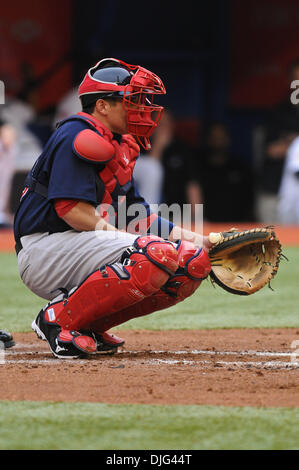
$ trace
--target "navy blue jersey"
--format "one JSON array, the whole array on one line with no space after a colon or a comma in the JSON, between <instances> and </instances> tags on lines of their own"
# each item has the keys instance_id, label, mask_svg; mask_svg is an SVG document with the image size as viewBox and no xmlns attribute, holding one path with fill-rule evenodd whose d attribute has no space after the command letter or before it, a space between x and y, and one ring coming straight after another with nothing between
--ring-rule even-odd
<instances>
[{"instance_id":1,"label":"navy blue jersey","mask_svg":"<svg viewBox=\"0 0 299 470\"><path fill-rule=\"evenodd\" d=\"M84 161L76 157L72 150L72 143L77 134L87 126L84 122L79 120L67 122L54 132L45 147L42 153L31 170L29 175L35 175L40 183L48 188L48 194L46 198L36 192L30 191L24 193L15 217L14 230L16 240L25 235L40 232L61 232L72 229L56 213L54 205L55 199L76 199L88 202L96 206L100 201L104 189L104 185L97 176L99 170L98 166Z\"/></svg>"},{"instance_id":2,"label":"navy blue jersey","mask_svg":"<svg viewBox=\"0 0 299 470\"><path fill-rule=\"evenodd\" d=\"M55 208L55 199L71 199L85 201L96 207L100 205L105 198L105 184L100 175L101 171L105 168L105 164L92 162L79 158L73 150L73 142L78 133L89 126L87 121L75 116L60 126L52 135L29 174L29 179L37 181L39 185L46 189L46 194L41 194L40 192L25 188L15 217L14 230L16 242L23 236L39 232L46 232L53 233L66 231L73 229L57 215ZM140 195L134 185L133 179L122 186L117 183L112 194L112 204L116 213L120 197L126 196L126 206L136 202L143 205L148 216L150 212L150 207ZM115 221L118 227L118 216ZM127 223L131 220L129 216Z\"/></svg>"}]
</instances>

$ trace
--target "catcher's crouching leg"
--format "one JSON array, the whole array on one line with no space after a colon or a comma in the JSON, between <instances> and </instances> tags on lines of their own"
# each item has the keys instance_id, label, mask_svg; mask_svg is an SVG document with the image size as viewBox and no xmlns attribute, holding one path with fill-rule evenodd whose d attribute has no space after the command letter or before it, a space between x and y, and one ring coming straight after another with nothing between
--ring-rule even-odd
<instances>
[{"instance_id":1,"label":"catcher's crouching leg","mask_svg":"<svg viewBox=\"0 0 299 470\"><path fill-rule=\"evenodd\" d=\"M177 244L178 260L179 266L175 274L169 278L159 291L139 302L133 305L123 309L108 317L99 318L97 321L90 325L91 330L99 332L104 331L137 317L146 315L172 306L184 300L193 294L200 285L202 281L207 278L211 270L211 266L209 257L205 250L197 248L194 244L186 241L182 241Z\"/></svg>"},{"instance_id":2,"label":"catcher's crouching leg","mask_svg":"<svg viewBox=\"0 0 299 470\"><path fill-rule=\"evenodd\" d=\"M47 327L51 325L71 333L81 331L87 338L86 331L90 331L90 325L97 321L104 323L111 315L120 310L134 304L158 291L176 271L178 267L178 252L173 244L155 236L145 236L137 238L133 246L126 250L121 262L104 266L87 277L82 284L71 291L62 299L51 301L43 311L43 320ZM82 338L69 338L76 347L78 342L83 342ZM102 334L106 329L100 329ZM60 333L57 338L62 339ZM38 328L33 329L39 333Z\"/></svg>"}]
</instances>

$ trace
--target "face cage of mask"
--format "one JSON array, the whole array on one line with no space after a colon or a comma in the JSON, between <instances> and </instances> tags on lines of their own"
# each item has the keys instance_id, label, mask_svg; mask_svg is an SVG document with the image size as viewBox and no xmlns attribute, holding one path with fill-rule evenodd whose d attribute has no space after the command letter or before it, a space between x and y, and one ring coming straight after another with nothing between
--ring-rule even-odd
<instances>
[{"instance_id":1,"label":"face cage of mask","mask_svg":"<svg viewBox=\"0 0 299 470\"><path fill-rule=\"evenodd\" d=\"M164 108L153 103L155 93L149 92L141 91L131 92L127 94L125 92L124 94L122 103L127 113L128 132L134 135L137 141L145 150L149 150L151 146L149 138L159 124L163 113Z\"/></svg>"}]
</instances>

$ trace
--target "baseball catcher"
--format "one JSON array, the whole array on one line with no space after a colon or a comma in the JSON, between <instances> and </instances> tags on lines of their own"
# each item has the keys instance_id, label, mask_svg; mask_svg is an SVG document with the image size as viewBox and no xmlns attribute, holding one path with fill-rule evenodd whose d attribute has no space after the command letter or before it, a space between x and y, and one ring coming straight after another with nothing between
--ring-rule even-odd
<instances>
[{"instance_id":1,"label":"baseball catcher","mask_svg":"<svg viewBox=\"0 0 299 470\"><path fill-rule=\"evenodd\" d=\"M161 79L152 72L139 65L131 65L116 59L109 58L101 60L87 72L79 88L82 111L60 122L28 175L15 218L14 230L20 275L24 283L32 292L48 301L31 325L39 338L47 341L52 352L58 358L75 358L91 353L116 350L124 341L107 331L129 320L170 306L189 297L209 275L211 268L208 251L212 244L207 237L181 228L152 212L149 205L136 190L132 174L141 146L146 149L150 148L149 138L159 123L163 109L155 103L156 96L167 93ZM144 215L132 230L132 214L122 210L125 202L128 208L138 205Z\"/></svg>"},{"instance_id":2,"label":"baseball catcher","mask_svg":"<svg viewBox=\"0 0 299 470\"><path fill-rule=\"evenodd\" d=\"M243 293L252 286L256 291L262 284L262 278L267 272L267 283L279 264L274 259L276 238L273 233L266 237L264 232L260 232L260 244L251 249L249 244L234 255L235 251L223 233L225 252L218 251L220 244L200 234L186 230L151 212L150 207L137 191L132 176L135 163L141 146L146 149L150 148L149 138L159 123L163 109L155 103L156 95L166 94L164 85L158 76L139 65L131 65L115 58L101 59L96 65L88 70L79 88L82 111L60 122L28 175L15 218L14 230L20 275L24 283L33 293L49 301L31 324L39 339L47 341L53 354L60 359L80 357L90 353L114 351L125 342L108 331L133 318L172 306L192 295L211 271L211 263L208 253L210 249L213 279L225 288ZM131 211L123 211L124 203L129 208L137 206L144 215L134 227ZM249 267L246 260L255 261L255 267ZM237 239L235 235L227 235L230 242ZM247 241L239 235L238 240Z\"/></svg>"}]
</instances>

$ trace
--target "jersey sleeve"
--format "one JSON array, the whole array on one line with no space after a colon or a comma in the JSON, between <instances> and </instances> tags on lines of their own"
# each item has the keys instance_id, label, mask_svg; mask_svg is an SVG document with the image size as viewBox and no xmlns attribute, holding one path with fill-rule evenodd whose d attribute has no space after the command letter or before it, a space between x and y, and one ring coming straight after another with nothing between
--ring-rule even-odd
<instances>
[{"instance_id":1,"label":"jersey sleeve","mask_svg":"<svg viewBox=\"0 0 299 470\"><path fill-rule=\"evenodd\" d=\"M94 164L78 158L74 155L73 148L73 142L77 134L84 128L82 123L69 123L62 126L58 144L54 153L48 189L48 200L61 199L73 199L86 201L95 205L97 204L96 183L96 169Z\"/></svg>"}]
</instances>

